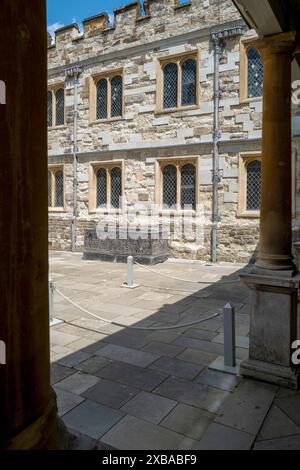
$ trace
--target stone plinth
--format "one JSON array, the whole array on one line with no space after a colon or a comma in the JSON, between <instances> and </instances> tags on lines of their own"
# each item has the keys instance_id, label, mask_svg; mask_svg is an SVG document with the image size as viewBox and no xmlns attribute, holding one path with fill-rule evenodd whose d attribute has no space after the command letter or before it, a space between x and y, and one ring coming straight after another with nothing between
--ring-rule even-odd
<instances>
[{"instance_id":1,"label":"stone plinth","mask_svg":"<svg viewBox=\"0 0 300 470\"><path fill-rule=\"evenodd\" d=\"M167 240L163 240L161 232L152 233L149 231L142 231L136 234L134 238L130 237L126 231L119 230L115 233L107 232L107 237L98 237L96 229L87 229L85 233L84 251L83 258L86 260L98 260L123 263L127 261L128 256L133 256L134 260L142 264L153 265L164 262L168 259L168 251Z\"/></svg>"},{"instance_id":2,"label":"stone plinth","mask_svg":"<svg viewBox=\"0 0 300 470\"><path fill-rule=\"evenodd\" d=\"M241 278L251 290L250 335L250 342L249 359L241 364L242 375L269 382L295 389L299 388L299 370L292 363L292 344L297 338L297 308L300 277L283 278L271 276L262 276L252 274L240 276Z\"/></svg>"}]
</instances>

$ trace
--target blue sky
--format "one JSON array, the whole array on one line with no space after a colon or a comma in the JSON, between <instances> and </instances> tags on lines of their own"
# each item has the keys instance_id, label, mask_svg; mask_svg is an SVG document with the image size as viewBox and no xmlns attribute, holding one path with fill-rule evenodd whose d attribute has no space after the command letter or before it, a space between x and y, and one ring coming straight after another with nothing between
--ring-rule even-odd
<instances>
[{"instance_id":1,"label":"blue sky","mask_svg":"<svg viewBox=\"0 0 300 470\"><path fill-rule=\"evenodd\" d=\"M47 0L47 13L48 17L47 19L48 29L51 33L56 29L64 25L76 22L80 25L83 19L105 11L111 14L114 9L132 1L133 0Z\"/></svg>"}]
</instances>

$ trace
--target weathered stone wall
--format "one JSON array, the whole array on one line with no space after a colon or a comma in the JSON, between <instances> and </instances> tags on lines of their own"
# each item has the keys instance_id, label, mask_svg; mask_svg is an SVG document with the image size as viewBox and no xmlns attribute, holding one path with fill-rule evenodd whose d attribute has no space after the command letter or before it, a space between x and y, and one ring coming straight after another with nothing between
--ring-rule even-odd
<instances>
[{"instance_id":1,"label":"weathered stone wall","mask_svg":"<svg viewBox=\"0 0 300 470\"><path fill-rule=\"evenodd\" d=\"M66 82L66 125L61 128L49 129L49 163L63 163L65 175L65 213L50 213L50 246L54 248L69 249L71 235L73 176L72 156L73 132L74 82L65 78L65 70L73 64L82 65L78 88L78 204L79 212L77 248L82 249L85 228L94 227L99 220L105 224L114 215L109 213L89 214L89 167L91 163L116 159L125 161L125 195L129 208L138 203L154 203L157 183L155 160L160 157L198 156L199 176L199 202L204 205L205 245L201 248L191 240L177 236L169 243L172 256L209 260L210 256L210 244L212 197L212 146L214 57L210 35L212 31L216 31L243 23L231 1L205 0L194 0L187 6L176 8L175 0L149 0L151 16L139 17L137 3L116 11L114 27L108 27L106 15L101 15L84 23L84 36L79 35L76 27L72 26L57 33L55 45L49 47L49 85L61 82ZM222 175L219 191L220 216L218 256L221 261L247 261L255 250L258 242L259 220L238 218L238 152L259 151L261 147L261 123L262 101L256 100L246 103L240 103L240 36L228 40L221 60L220 73L222 96L220 106L220 164ZM156 114L157 73L157 59L194 50L199 50L200 106L196 109ZM102 122L90 122L90 105L89 80L92 75L122 67L124 71L124 96L125 104L124 117L118 120Z\"/></svg>"}]
</instances>

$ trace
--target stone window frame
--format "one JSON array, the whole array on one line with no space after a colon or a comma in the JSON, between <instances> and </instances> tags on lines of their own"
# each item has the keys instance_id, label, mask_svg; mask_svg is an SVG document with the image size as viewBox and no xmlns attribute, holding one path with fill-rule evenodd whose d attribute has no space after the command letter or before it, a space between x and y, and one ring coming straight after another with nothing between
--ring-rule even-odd
<instances>
[{"instance_id":1,"label":"stone window frame","mask_svg":"<svg viewBox=\"0 0 300 470\"><path fill-rule=\"evenodd\" d=\"M198 109L200 106L200 53L199 49L194 49L194 50L162 57L157 59L157 82L156 86L157 90L156 95L156 107L155 114L162 114L188 110ZM196 104L182 106L182 69L181 65L188 59L194 59L196 62ZM178 81L177 104L176 108L165 109L163 105L164 99L164 79L163 68L170 63L176 63L178 66Z\"/></svg>"},{"instance_id":2,"label":"stone window frame","mask_svg":"<svg viewBox=\"0 0 300 470\"><path fill-rule=\"evenodd\" d=\"M51 165L48 165L48 170L51 174L51 182L52 202L52 206L48 207L49 212L55 213L59 213L66 212L65 190L66 185L65 174L65 169L63 164L59 165L55 164ZM57 207L53 205L55 200L55 175L58 171L62 171L63 175L63 206L61 207Z\"/></svg>"},{"instance_id":3,"label":"stone window frame","mask_svg":"<svg viewBox=\"0 0 300 470\"><path fill-rule=\"evenodd\" d=\"M248 96L248 50L254 47L253 42L259 37L255 35L248 38L242 38L240 41L240 103L249 103L263 100L263 96L256 97L252 97L252 98Z\"/></svg>"},{"instance_id":4,"label":"stone window frame","mask_svg":"<svg viewBox=\"0 0 300 470\"><path fill-rule=\"evenodd\" d=\"M90 90L89 94L90 98L90 124L105 122L112 122L124 119L125 109L124 79L124 68L122 67L120 68L101 72L91 75L90 80ZM111 80L116 76L122 76L122 116L111 117ZM107 92L107 118L97 119L97 83L102 79L106 79L108 83Z\"/></svg>"},{"instance_id":5,"label":"stone window frame","mask_svg":"<svg viewBox=\"0 0 300 470\"><path fill-rule=\"evenodd\" d=\"M161 215L190 213L195 214L199 205L200 198L199 187L200 178L199 177L199 162L200 156L194 156L163 157L157 158L155 162L155 181L156 179L155 199L158 210ZM181 208L181 168L188 164L191 164L195 166L196 172L195 195L195 203L196 209L185 210ZM171 165L175 166L177 171L177 200L176 209L167 209L163 207L163 171L165 167Z\"/></svg>"},{"instance_id":6,"label":"stone window frame","mask_svg":"<svg viewBox=\"0 0 300 470\"><path fill-rule=\"evenodd\" d=\"M99 213L102 214L116 214L122 212L124 209L125 183L125 164L124 160L108 160L110 161L94 162L90 162L89 167L89 214L95 214ZM114 168L120 168L122 177L122 186L121 193L122 199L120 208L115 208L111 207L111 197L110 190L111 186L110 181L110 171ZM97 206L97 173L101 168L105 169L107 173L107 206L99 208Z\"/></svg>"},{"instance_id":7,"label":"stone window frame","mask_svg":"<svg viewBox=\"0 0 300 470\"><path fill-rule=\"evenodd\" d=\"M48 130L65 128L66 124L66 93L65 82L60 82L48 86L48 92L52 92L52 126L48 126ZM56 125L56 92L60 90L61 89L65 90L64 91L64 124L58 125ZM48 122L48 118L47 116L47 120Z\"/></svg>"},{"instance_id":8,"label":"stone window frame","mask_svg":"<svg viewBox=\"0 0 300 470\"><path fill-rule=\"evenodd\" d=\"M238 217L251 218L257 219L260 218L260 210L257 211L247 210L247 167L250 163L254 161L258 161L262 162L262 152L247 152L245 153L243 152L239 154L239 173L238 182L239 186L238 199Z\"/></svg>"}]
</instances>

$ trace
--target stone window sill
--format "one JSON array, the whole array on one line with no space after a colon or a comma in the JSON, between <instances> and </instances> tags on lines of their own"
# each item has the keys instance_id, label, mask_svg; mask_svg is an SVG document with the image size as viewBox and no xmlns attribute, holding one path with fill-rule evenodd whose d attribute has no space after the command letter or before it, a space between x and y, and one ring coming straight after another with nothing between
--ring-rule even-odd
<instances>
[{"instance_id":1,"label":"stone window sill","mask_svg":"<svg viewBox=\"0 0 300 470\"><path fill-rule=\"evenodd\" d=\"M94 215L118 215L122 214L123 210L124 209L91 209L93 210L89 210L89 214Z\"/></svg>"},{"instance_id":2,"label":"stone window sill","mask_svg":"<svg viewBox=\"0 0 300 470\"><path fill-rule=\"evenodd\" d=\"M260 211L244 211L237 214L238 219L239 218L244 218L259 219L260 217Z\"/></svg>"},{"instance_id":3,"label":"stone window sill","mask_svg":"<svg viewBox=\"0 0 300 470\"><path fill-rule=\"evenodd\" d=\"M263 97L255 97L253 98L241 98L240 101L241 104L247 104L255 102L262 101L263 99Z\"/></svg>"},{"instance_id":4,"label":"stone window sill","mask_svg":"<svg viewBox=\"0 0 300 470\"><path fill-rule=\"evenodd\" d=\"M60 126L56 126L48 127L48 131L56 130L60 130L58 129L62 130L67 128L67 126L65 125L58 125Z\"/></svg>"},{"instance_id":5,"label":"stone window sill","mask_svg":"<svg viewBox=\"0 0 300 470\"><path fill-rule=\"evenodd\" d=\"M192 110L199 109L200 107L197 103L196 105L182 106L176 108L166 109L160 109L155 111L155 115L169 114L170 113L180 112Z\"/></svg>"}]
</instances>

